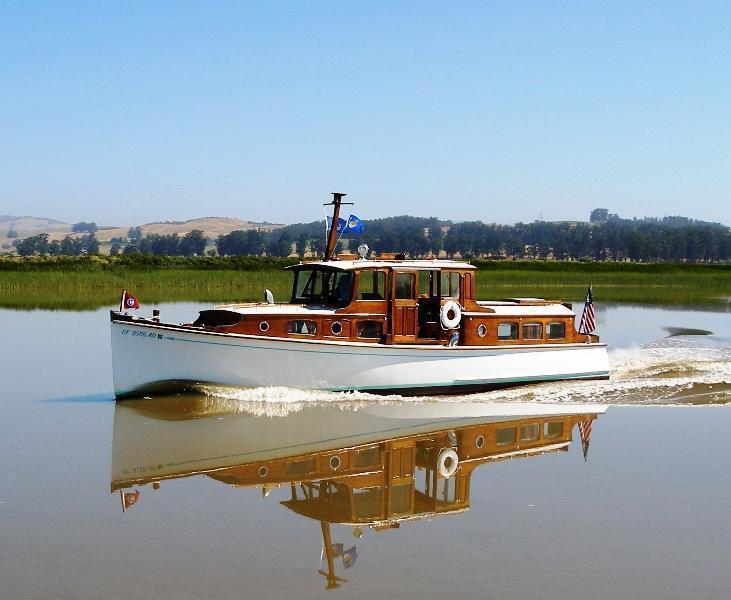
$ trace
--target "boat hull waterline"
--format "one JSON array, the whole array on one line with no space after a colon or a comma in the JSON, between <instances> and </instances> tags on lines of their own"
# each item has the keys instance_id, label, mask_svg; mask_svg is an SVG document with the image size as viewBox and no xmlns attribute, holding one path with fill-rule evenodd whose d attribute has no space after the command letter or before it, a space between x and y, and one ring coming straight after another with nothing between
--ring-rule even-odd
<instances>
[{"instance_id":1,"label":"boat hull waterline","mask_svg":"<svg viewBox=\"0 0 731 600\"><path fill-rule=\"evenodd\" d=\"M609 363L605 343L526 345L491 347L388 345L317 340L299 341L189 330L171 325L112 320L111 335L115 394L119 397L132 397L155 391L169 390L189 384L211 384L250 388L274 386L313 390L411 394L426 393L453 393L507 387L528 383L576 379L606 379L609 375Z\"/></svg>"}]
</instances>

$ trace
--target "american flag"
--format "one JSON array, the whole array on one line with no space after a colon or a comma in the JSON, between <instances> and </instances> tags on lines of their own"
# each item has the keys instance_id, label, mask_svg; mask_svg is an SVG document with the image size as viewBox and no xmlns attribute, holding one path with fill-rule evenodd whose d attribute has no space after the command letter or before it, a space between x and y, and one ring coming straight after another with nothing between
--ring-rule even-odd
<instances>
[{"instance_id":1,"label":"american flag","mask_svg":"<svg viewBox=\"0 0 731 600\"><path fill-rule=\"evenodd\" d=\"M585 304L578 331L582 334L591 334L595 329L595 314L592 290L591 286L589 286L586 296Z\"/></svg>"},{"instance_id":2,"label":"american flag","mask_svg":"<svg viewBox=\"0 0 731 600\"><path fill-rule=\"evenodd\" d=\"M585 461L586 461L588 453L589 447L592 428L593 418L587 418L587 419L578 423L579 432L580 432L583 454Z\"/></svg>"}]
</instances>

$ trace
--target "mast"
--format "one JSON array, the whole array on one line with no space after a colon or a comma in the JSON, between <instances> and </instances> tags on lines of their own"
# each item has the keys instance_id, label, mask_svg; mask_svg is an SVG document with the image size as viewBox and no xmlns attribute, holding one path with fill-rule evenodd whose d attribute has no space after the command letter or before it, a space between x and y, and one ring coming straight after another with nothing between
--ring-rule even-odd
<instances>
[{"instance_id":1,"label":"mast","mask_svg":"<svg viewBox=\"0 0 731 600\"><path fill-rule=\"evenodd\" d=\"M327 589L332 589L340 587L338 580L345 581L335 575L332 542L330 532L330 523L325 521L320 522L322 531L324 548L327 561L328 569L327 573L320 570L320 573L326 576L328 582Z\"/></svg>"},{"instance_id":2,"label":"mast","mask_svg":"<svg viewBox=\"0 0 731 600\"><path fill-rule=\"evenodd\" d=\"M338 239L337 230L337 226L340 213L340 208L342 204L353 204L351 203L343 203L342 198L348 194L345 193L332 193L333 197L332 202L324 204L327 206L333 206L333 214L331 224L328 232L324 260L327 261L333 259L336 244Z\"/></svg>"}]
</instances>

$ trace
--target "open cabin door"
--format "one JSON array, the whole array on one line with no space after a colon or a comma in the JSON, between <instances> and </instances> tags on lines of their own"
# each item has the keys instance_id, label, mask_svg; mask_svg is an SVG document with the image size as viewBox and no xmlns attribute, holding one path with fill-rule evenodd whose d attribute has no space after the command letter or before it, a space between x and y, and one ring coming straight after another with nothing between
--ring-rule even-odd
<instances>
[{"instance_id":1,"label":"open cabin door","mask_svg":"<svg viewBox=\"0 0 731 600\"><path fill-rule=\"evenodd\" d=\"M416 277L416 272L406 271L392 271L393 283L391 287L392 293L392 330L394 343L412 343L416 342L417 318Z\"/></svg>"}]
</instances>

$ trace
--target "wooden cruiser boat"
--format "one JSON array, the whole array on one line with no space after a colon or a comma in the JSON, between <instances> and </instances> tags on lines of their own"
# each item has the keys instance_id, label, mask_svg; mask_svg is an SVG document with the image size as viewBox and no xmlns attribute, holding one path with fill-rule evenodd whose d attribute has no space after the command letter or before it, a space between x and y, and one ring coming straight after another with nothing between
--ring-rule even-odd
<instances>
[{"instance_id":1,"label":"wooden cruiser boat","mask_svg":"<svg viewBox=\"0 0 731 600\"><path fill-rule=\"evenodd\" d=\"M609 371L606 347L596 336L579 334L574 327L574 313L568 304L535 298L516 298L498 301L477 301L476 296L475 267L467 262L448 260L406 260L403 255L390 255L367 259L367 247L362 247L358 255L335 255L336 229L330 228L324 261L304 262L289 268L294 276L289 302L276 305L268 292L268 302L221 305L201 312L193 323L179 324L161 322L158 317L141 318L116 311L110 313L115 394L122 398L201 382L246 387L277 386L334 391L355 390L417 394L481 390L539 381L608 378ZM333 223L337 223L343 194L335 194Z\"/></svg>"},{"instance_id":2,"label":"wooden cruiser boat","mask_svg":"<svg viewBox=\"0 0 731 600\"><path fill-rule=\"evenodd\" d=\"M377 531L398 528L401 523L458 514L470 509L470 479L476 467L509 459L531 457L568 450L577 423L586 453L592 423L607 407L595 405L565 405L458 403L424 403L358 407L357 411L312 406L283 418L258 418L250 415L231 413L202 397L197 409L195 395L116 404L112 456L111 491L130 496L137 500L141 487L150 484L158 491L165 480L201 475L235 487L260 487L265 497L273 489L284 488L290 495L280 504L297 514L320 522L327 562L328 585L337 584L330 527L334 524Z\"/></svg>"}]
</instances>

